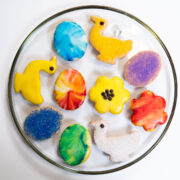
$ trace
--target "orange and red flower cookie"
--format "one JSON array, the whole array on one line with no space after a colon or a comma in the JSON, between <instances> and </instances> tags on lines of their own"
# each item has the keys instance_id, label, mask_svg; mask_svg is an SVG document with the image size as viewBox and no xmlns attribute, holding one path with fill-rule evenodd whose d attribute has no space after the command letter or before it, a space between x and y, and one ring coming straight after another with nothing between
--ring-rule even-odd
<instances>
[{"instance_id":1,"label":"orange and red flower cookie","mask_svg":"<svg viewBox=\"0 0 180 180\"><path fill-rule=\"evenodd\" d=\"M144 130L148 131L152 131L156 128L158 124L163 124L166 122L167 118L168 117L166 112L164 110L166 106L166 102L164 98L160 96L156 96L153 92L149 91L144 91L141 95L139 99L133 99L130 104L130 107L133 112L131 119L132 123L137 126L143 126Z\"/></svg>"},{"instance_id":2,"label":"orange and red flower cookie","mask_svg":"<svg viewBox=\"0 0 180 180\"><path fill-rule=\"evenodd\" d=\"M66 110L74 110L78 108L84 103L86 96L86 86L85 81L82 75L77 70L73 69L67 69L60 74L56 81L55 85L54 96L57 102L60 107Z\"/></svg>"}]
</instances>

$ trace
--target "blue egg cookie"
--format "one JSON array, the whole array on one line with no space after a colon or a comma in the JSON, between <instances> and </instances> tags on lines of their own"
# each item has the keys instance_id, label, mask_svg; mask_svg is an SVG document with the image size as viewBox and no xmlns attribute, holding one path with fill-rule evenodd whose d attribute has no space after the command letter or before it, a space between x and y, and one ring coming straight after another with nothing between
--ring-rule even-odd
<instances>
[{"instance_id":1,"label":"blue egg cookie","mask_svg":"<svg viewBox=\"0 0 180 180\"><path fill-rule=\"evenodd\" d=\"M29 136L35 140L39 140L38 141L47 139L52 137L60 128L62 120L63 119L62 112L55 108L51 107L44 107L46 108L41 108L33 111L29 114L25 120L24 125L24 130L27 136Z\"/></svg>"},{"instance_id":2,"label":"blue egg cookie","mask_svg":"<svg viewBox=\"0 0 180 180\"><path fill-rule=\"evenodd\" d=\"M60 24L57 27L55 31L54 38L54 47L57 52L64 60L69 61L74 61L74 60L82 58L85 53L88 44L87 41L86 35L84 31L81 26L74 22L69 21L65 21Z\"/></svg>"}]
</instances>

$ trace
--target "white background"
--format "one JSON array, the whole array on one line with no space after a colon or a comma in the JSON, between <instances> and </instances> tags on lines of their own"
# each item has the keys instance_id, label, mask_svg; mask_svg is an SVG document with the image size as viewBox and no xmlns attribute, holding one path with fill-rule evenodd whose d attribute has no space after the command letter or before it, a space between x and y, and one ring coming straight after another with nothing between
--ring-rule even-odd
<instances>
[{"instance_id":1,"label":"white background","mask_svg":"<svg viewBox=\"0 0 180 180\"><path fill-rule=\"evenodd\" d=\"M171 179L176 180L180 179L179 165L180 161L180 108L178 103L172 123L167 133L159 145L145 158L131 167L118 172L105 175L94 176L73 174L62 170L48 163L32 151L23 141L14 124L8 107L7 86L9 73L13 59L20 45L29 32L42 21L48 17L64 9L80 5L95 4L110 6L121 9L135 15L150 26L161 38L168 48L176 67L177 77L180 77L180 13L179 8L180 6L178 0L153 0L149 1L139 0L88 0L52 0L1 0L0 3L0 73L0 91L1 95L0 112L0 180L25 180L23 179L30 180L34 179L43 180L70 180L74 179L83 180L88 180L93 178L97 180L115 179L126 180L144 180L160 179L167 180Z\"/></svg>"}]
</instances>

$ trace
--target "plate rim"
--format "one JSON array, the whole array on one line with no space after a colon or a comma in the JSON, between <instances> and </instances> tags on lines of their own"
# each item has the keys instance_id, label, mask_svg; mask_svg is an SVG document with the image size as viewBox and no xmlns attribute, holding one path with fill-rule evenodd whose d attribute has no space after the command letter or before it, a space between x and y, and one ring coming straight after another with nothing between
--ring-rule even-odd
<instances>
[{"instance_id":1,"label":"plate rim","mask_svg":"<svg viewBox=\"0 0 180 180\"><path fill-rule=\"evenodd\" d=\"M18 130L21 135L21 137L28 145L33 150L40 156L47 161L52 164L60 168L74 173L85 174L93 175L106 174L118 171L126 168L131 166L144 158L157 146L164 136L169 128L170 125L175 111L177 101L178 87L177 77L173 61L169 52L165 45L158 35L156 34L154 30L145 23L135 16L122 10L115 8L107 6L95 5L86 5L84 6L79 6L70 8L59 12L49 17L43 21L32 30L26 37L23 41L18 50L13 60L13 62L10 71L8 83L8 97L10 110L13 118L13 120ZM79 10L83 10L84 9L100 9L107 10L119 13L125 15L134 20L140 24L150 32L156 39L158 41L165 52L169 60L173 75L174 83L174 97L173 104L170 116L165 128L160 136L154 144L146 151L140 156L131 162L127 164L120 167L115 168L107 170L97 171L91 171L75 170L68 167L63 166L57 163L48 157L46 156L33 145L25 135L24 131L21 128L16 117L13 105L11 90L13 86L13 75L15 66L19 56L29 38L40 28L45 24L51 20L61 15L71 12Z\"/></svg>"}]
</instances>

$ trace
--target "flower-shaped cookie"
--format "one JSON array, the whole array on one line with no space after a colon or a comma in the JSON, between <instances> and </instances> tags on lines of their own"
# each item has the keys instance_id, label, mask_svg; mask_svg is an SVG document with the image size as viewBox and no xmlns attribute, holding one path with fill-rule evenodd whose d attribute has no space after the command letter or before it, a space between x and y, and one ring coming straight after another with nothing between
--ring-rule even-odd
<instances>
[{"instance_id":1,"label":"flower-shaped cookie","mask_svg":"<svg viewBox=\"0 0 180 180\"><path fill-rule=\"evenodd\" d=\"M144 130L148 131L152 131L156 128L158 124L163 124L166 122L167 118L167 114L164 110L166 106L166 102L164 98L160 96L156 96L153 92L149 91L144 91L141 95L139 99L133 99L131 102L130 107L133 112L131 119L132 123L137 126L143 126Z\"/></svg>"},{"instance_id":2,"label":"flower-shaped cookie","mask_svg":"<svg viewBox=\"0 0 180 180\"><path fill-rule=\"evenodd\" d=\"M129 91L123 88L124 84L123 80L120 78L116 76L110 79L108 77L104 76L100 76L96 81L96 85L94 87L93 86L89 92L89 97L91 101L95 102L95 109L100 113L105 113L109 111L114 114L119 114L123 109L123 104L129 100L130 96L130 95Z\"/></svg>"}]
</instances>

